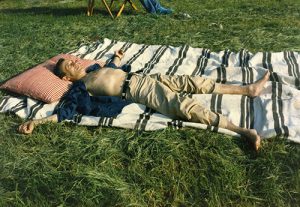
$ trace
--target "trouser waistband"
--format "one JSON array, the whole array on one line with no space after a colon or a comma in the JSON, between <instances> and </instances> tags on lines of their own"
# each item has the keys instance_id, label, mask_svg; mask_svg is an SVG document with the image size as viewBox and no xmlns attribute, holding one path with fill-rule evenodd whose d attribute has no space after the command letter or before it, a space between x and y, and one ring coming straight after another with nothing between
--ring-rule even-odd
<instances>
[{"instance_id":1,"label":"trouser waistband","mask_svg":"<svg viewBox=\"0 0 300 207\"><path fill-rule=\"evenodd\" d=\"M128 74L124 82L122 89L122 93L121 97L123 100L126 99L126 92L129 85L129 82L131 78L134 73L128 73Z\"/></svg>"}]
</instances>

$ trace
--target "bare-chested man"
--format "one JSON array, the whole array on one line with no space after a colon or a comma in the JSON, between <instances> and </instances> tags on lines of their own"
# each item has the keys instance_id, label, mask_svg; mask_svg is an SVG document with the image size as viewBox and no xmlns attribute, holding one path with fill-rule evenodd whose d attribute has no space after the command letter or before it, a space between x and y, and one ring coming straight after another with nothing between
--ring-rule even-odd
<instances>
[{"instance_id":1,"label":"bare-chested man","mask_svg":"<svg viewBox=\"0 0 300 207\"><path fill-rule=\"evenodd\" d=\"M118 96L130 100L134 102L143 104L173 119L180 119L185 121L198 122L227 129L237 133L246 138L249 143L253 146L255 150L259 149L261 141L260 137L255 129L242 128L235 125L226 118L220 114L213 112L206 108L198 101L188 97L181 97L178 92L185 92L195 94L213 93L216 94L231 94L246 95L250 97L255 97L259 95L264 87L269 78L270 73L266 72L262 78L253 84L243 86L229 85L216 83L215 80L197 76L193 77L188 75L170 76L158 74L148 75L141 75L133 73L127 73L123 71L105 67L96 71L88 73L75 62L70 60L60 59L57 64L57 75L64 80L75 81L82 81L90 95L95 96ZM19 127L20 132L26 134L31 134L35 126L48 121L57 122L57 117L55 114L46 118L26 122ZM118 64L123 55L122 52L117 52Z\"/></svg>"}]
</instances>

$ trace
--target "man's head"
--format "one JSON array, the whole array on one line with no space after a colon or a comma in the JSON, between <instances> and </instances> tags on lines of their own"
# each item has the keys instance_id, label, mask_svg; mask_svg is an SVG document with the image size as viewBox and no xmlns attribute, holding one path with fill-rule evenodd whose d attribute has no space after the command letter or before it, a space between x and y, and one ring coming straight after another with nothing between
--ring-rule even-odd
<instances>
[{"instance_id":1,"label":"man's head","mask_svg":"<svg viewBox=\"0 0 300 207\"><path fill-rule=\"evenodd\" d=\"M78 65L77 62L71 60L67 60L67 59L62 58L58 60L54 69L54 74L61 78L61 79L71 81L76 81L84 77L86 74L85 70Z\"/></svg>"}]
</instances>

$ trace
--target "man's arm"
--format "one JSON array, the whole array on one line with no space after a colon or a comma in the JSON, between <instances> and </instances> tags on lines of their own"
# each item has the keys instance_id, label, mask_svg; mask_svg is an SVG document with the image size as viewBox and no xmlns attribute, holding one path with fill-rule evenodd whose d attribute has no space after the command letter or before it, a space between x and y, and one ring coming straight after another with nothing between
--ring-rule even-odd
<instances>
[{"instance_id":1,"label":"man's arm","mask_svg":"<svg viewBox=\"0 0 300 207\"><path fill-rule=\"evenodd\" d=\"M20 133L27 134L31 134L35 127L39 125L44 123L49 122L57 123L58 121L57 114L55 114L41 119L31 120L24 123L19 126L18 130Z\"/></svg>"}]
</instances>

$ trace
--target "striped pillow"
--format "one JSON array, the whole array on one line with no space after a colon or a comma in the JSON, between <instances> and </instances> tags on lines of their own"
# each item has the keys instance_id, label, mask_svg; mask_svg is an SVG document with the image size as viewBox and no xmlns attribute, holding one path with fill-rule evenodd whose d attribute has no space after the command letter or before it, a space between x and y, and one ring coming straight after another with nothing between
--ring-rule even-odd
<instances>
[{"instance_id":1,"label":"striped pillow","mask_svg":"<svg viewBox=\"0 0 300 207\"><path fill-rule=\"evenodd\" d=\"M71 82L62 80L53 74L53 70L57 61L61 58L76 60L84 67L85 67L96 62L93 60L83 60L78 58L78 57L67 54L60 54L46 61L45 62L25 71L22 73L4 82L0 87L0 89L4 89L18 94L25 95L30 97L47 103L51 103L57 101L67 92L70 87L72 83Z\"/></svg>"}]
</instances>

